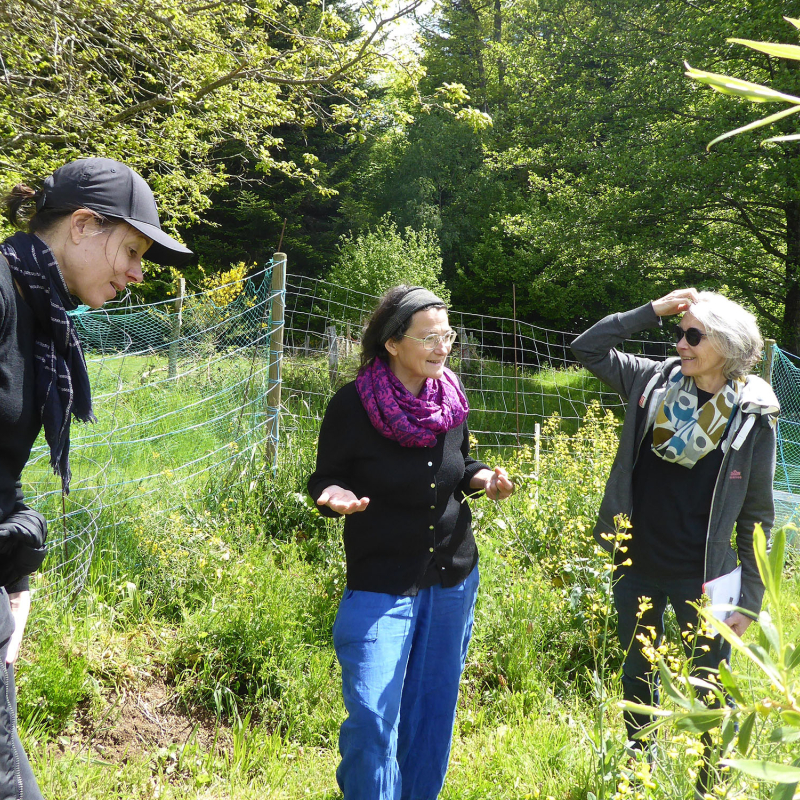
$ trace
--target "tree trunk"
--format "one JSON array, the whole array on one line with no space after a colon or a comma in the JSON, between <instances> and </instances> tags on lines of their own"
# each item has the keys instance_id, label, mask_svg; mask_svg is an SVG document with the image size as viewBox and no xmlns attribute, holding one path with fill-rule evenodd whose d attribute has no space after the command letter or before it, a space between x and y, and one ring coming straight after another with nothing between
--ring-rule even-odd
<instances>
[{"instance_id":1,"label":"tree trunk","mask_svg":"<svg viewBox=\"0 0 800 800\"><path fill-rule=\"evenodd\" d=\"M493 40L498 49L502 43L502 13L501 0L494 0L494 13ZM504 106L505 78L505 74L506 68L504 59L502 55L498 54L497 59L498 83L498 104L501 108Z\"/></svg>"},{"instance_id":2,"label":"tree trunk","mask_svg":"<svg viewBox=\"0 0 800 800\"><path fill-rule=\"evenodd\" d=\"M800 354L800 199L795 198L787 200L785 204L786 226L785 302L782 331L782 344L796 354Z\"/></svg>"}]
</instances>

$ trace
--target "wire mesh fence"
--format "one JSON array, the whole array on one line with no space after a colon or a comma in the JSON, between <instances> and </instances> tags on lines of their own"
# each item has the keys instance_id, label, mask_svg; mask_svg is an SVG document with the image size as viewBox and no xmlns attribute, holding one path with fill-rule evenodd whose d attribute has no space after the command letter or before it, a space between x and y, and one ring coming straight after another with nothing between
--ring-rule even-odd
<instances>
[{"instance_id":1,"label":"wire mesh fence","mask_svg":"<svg viewBox=\"0 0 800 800\"><path fill-rule=\"evenodd\" d=\"M71 457L74 477L70 496L65 503L49 466L49 453L41 438L22 477L25 496L51 520L50 553L39 591L75 591L83 584L99 532L143 512L156 516L204 501L223 481L236 482L243 462L268 462L277 448L278 407L283 430L313 436L333 392L357 372L360 335L378 297L303 276L287 275L285 288L272 288L273 264L251 277L176 300L78 313L74 320L86 353L98 425L73 427ZM449 320L458 335L448 363L465 385L471 407L470 426L480 451L514 449L534 442L538 424L555 414L574 433L591 403L621 416L621 398L576 364L569 347L575 335L505 318L451 310ZM780 522L794 521L800 492L800 359L778 350L773 362L773 381L783 408L779 429L779 461L775 487ZM624 342L625 350L661 360L672 350L662 338ZM283 343L282 354L275 349L276 331ZM541 451L548 452L547 438L539 440ZM278 404L275 383L283 394Z\"/></svg>"},{"instance_id":2,"label":"wire mesh fence","mask_svg":"<svg viewBox=\"0 0 800 800\"><path fill-rule=\"evenodd\" d=\"M73 478L69 499L61 498L60 484L49 468L49 450L40 436L22 477L25 497L51 520L48 561L39 582L42 591L78 589L82 586L100 526L113 526L120 516L136 515L145 504L148 514L167 514L176 508L202 500L222 473L233 470L243 453L264 446L273 427L266 403L270 362L271 301L275 295L270 286L272 265L252 277L180 299L136 307L123 306L95 311L82 309L73 318L86 355L97 425L72 424L71 459Z\"/></svg>"},{"instance_id":3,"label":"wire mesh fence","mask_svg":"<svg viewBox=\"0 0 800 800\"><path fill-rule=\"evenodd\" d=\"M780 403L781 411L777 425L777 459L774 489L777 524L800 524L800 358L773 345L768 356L770 367L769 373L770 382Z\"/></svg>"},{"instance_id":4,"label":"wire mesh fence","mask_svg":"<svg viewBox=\"0 0 800 800\"><path fill-rule=\"evenodd\" d=\"M602 408L620 412L623 406L618 395L577 365L569 347L576 335L506 318L450 310L449 323L458 335L448 363L464 382L470 404L470 430L477 437L479 448L506 448L534 442L536 424L554 414L575 428L591 402L596 400ZM287 280L286 344L288 356L295 360L295 368L287 367L283 386L289 397L284 405L296 415L312 413L319 417L334 388L356 374L360 333L379 298L311 278L291 275ZM623 349L657 359L665 358L671 345L662 339L627 341ZM307 377L313 363L319 368L316 385ZM327 374L318 367L326 360Z\"/></svg>"}]
</instances>

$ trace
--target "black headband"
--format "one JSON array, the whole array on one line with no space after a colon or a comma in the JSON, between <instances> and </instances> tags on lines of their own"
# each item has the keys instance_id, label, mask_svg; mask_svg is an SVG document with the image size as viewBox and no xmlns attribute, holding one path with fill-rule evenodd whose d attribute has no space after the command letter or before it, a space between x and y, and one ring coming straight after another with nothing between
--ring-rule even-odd
<instances>
[{"instance_id":1,"label":"black headband","mask_svg":"<svg viewBox=\"0 0 800 800\"><path fill-rule=\"evenodd\" d=\"M379 339L381 344L385 343L401 326L408 319L415 313L424 308L437 305L446 306L445 302L435 294L421 287L413 287L401 299L395 311L382 328Z\"/></svg>"}]
</instances>

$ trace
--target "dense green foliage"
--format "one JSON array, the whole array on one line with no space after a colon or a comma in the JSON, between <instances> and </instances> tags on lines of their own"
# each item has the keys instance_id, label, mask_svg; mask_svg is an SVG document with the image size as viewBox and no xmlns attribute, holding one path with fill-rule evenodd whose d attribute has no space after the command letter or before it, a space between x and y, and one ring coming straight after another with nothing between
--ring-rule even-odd
<instances>
[{"instance_id":1,"label":"dense green foliage","mask_svg":"<svg viewBox=\"0 0 800 800\"><path fill-rule=\"evenodd\" d=\"M297 271L324 277L347 245L374 230L388 212L399 230L434 231L440 244L444 278L456 305L511 316L511 283L515 283L520 317L573 331L606 312L642 302L681 282L726 290L755 309L767 327L790 351L800 351L800 193L797 141L782 141L763 147L745 134L706 151L708 141L755 118L749 103L720 96L686 79L684 63L798 94L796 62L728 43L728 37L790 42L797 32L782 19L783 5L775 0L659 4L605 0L549 0L519 3L448 0L421 28L417 69L414 58L380 43L387 28L375 8L270 2L180 6L162 0L104 6L31 0L7 0L0 8L6 82L0 90L0 173L4 183L40 174L66 158L89 151L124 158L148 175L161 199L169 227L184 234L208 272L219 272L238 262L262 263L280 243ZM775 134L792 132L792 117L778 122ZM163 284L151 281L150 293L163 294Z\"/></svg>"},{"instance_id":2,"label":"dense green foliage","mask_svg":"<svg viewBox=\"0 0 800 800\"><path fill-rule=\"evenodd\" d=\"M493 128L476 134L451 119L423 118L402 130L390 129L372 143L373 158L363 169L353 218L361 222L390 210L401 225L431 225L441 236L446 277L459 307L486 306L506 315L510 310L510 282L516 282L518 307L526 317L574 330L604 313L647 300L678 282L728 290L754 307L791 350L798 350L797 227L797 156L794 142L763 148L747 136L725 142L706 153L706 144L717 134L754 118L750 105L724 98L685 79L683 62L757 81L769 77L776 89L795 91L794 64L725 43L727 37L790 39L797 33L782 21L780 2L705 2L700 4L555 0L545 2L476 4L468 0L453 0L424 32L422 60L431 83L462 81L474 102L493 116Z\"/></svg>"},{"instance_id":3,"label":"dense green foliage","mask_svg":"<svg viewBox=\"0 0 800 800\"><path fill-rule=\"evenodd\" d=\"M339 524L322 519L302 494L314 456L314 432L298 430L287 438L275 474L254 465L232 486L225 475L209 497L161 517L148 513L148 498L115 519L98 543L87 586L72 608L55 597L36 603L18 672L22 695L20 714L27 745L45 794L65 798L297 798L312 794L335 800L336 732L344 714L330 632L345 576ZM616 443L617 420L591 407L580 429L570 436L552 419L544 430L545 450L537 473L526 448L505 462L519 489L504 505L473 499L482 585L458 715L451 770L443 796L448 800L625 797L643 780L645 797L660 800L681 796L690 788L698 752L696 731L663 729L657 777L648 763L626 763L618 701L620 652L612 636L611 565L589 535ZM156 741L132 739L125 759L105 751L117 730L128 730L136 709L143 709L164 730ZM767 719L751 735L749 755L786 762L792 758L792 743L776 744ZM781 599L783 636L793 636L800 625L797 582L788 580ZM746 657L739 655L732 668L737 681L747 681L754 703L761 697ZM743 777L722 786L732 797L749 780L747 797L768 797L772 788ZM676 665L679 649L675 643L663 653Z\"/></svg>"},{"instance_id":4,"label":"dense green foliage","mask_svg":"<svg viewBox=\"0 0 800 800\"><path fill-rule=\"evenodd\" d=\"M382 295L387 289L400 284L423 286L440 295L445 301L449 301L449 292L441 282L441 258L438 239L432 231L424 227L418 232L409 227L401 233L390 216L386 215L375 228L356 235L345 235L341 241L337 260L325 278L331 282L373 296Z\"/></svg>"},{"instance_id":5,"label":"dense green foliage","mask_svg":"<svg viewBox=\"0 0 800 800\"><path fill-rule=\"evenodd\" d=\"M360 84L383 65L381 46L389 20L416 8L415 0L388 12L369 0L357 6L265 0L189 4L164 0L60 3L49 0L5 0L0 6L0 36L3 41L3 79L0 95L0 173L3 185L42 177L65 160L83 155L105 155L122 159L146 176L158 196L167 227L177 231L198 220L211 203L210 192L236 186L240 192L252 181L260 187L279 178L321 188L320 158L299 133L314 127L338 127L344 134L357 124L358 112L366 97ZM287 153L286 132L291 131L294 144Z\"/></svg>"}]
</instances>

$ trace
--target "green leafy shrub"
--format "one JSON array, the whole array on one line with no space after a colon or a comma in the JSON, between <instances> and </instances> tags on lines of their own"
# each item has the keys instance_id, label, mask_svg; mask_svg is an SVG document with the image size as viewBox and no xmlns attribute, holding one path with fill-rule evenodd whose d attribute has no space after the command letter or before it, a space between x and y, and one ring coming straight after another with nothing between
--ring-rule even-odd
<instances>
[{"instance_id":1,"label":"green leafy shrub","mask_svg":"<svg viewBox=\"0 0 800 800\"><path fill-rule=\"evenodd\" d=\"M263 549L225 569L205 604L188 611L168 659L168 668L185 698L208 706L221 716L231 718L250 710L266 724L309 744L329 744L334 738L342 717L331 632L337 604L331 595L344 583L334 578L333 582L317 575L317 568L305 563L297 549L284 546L274 555Z\"/></svg>"},{"instance_id":2,"label":"green leafy shrub","mask_svg":"<svg viewBox=\"0 0 800 800\"><path fill-rule=\"evenodd\" d=\"M618 661L621 654L615 643L603 646L609 618L614 615L608 578L609 562L605 552L598 547L592 535L601 498L618 443L618 421L611 412L603 413L598 403L593 400L577 432L570 433L561 427L559 418L553 415L542 426L542 441L547 453L542 457L538 472L530 448L524 447L505 465L520 485L514 505L514 513L506 515L503 506L498 506L494 512L503 530L507 545L526 569L539 570L556 595L563 635L551 629L543 644L562 670L561 678L566 684L584 674L582 667L594 664L597 654L603 651L612 663ZM581 634L567 636L566 629Z\"/></svg>"},{"instance_id":3,"label":"green leafy shrub","mask_svg":"<svg viewBox=\"0 0 800 800\"><path fill-rule=\"evenodd\" d=\"M420 285L436 293L447 302L449 298L449 292L441 282L442 262L441 252L437 235L427 227L415 232L411 227L400 232L391 217L387 213L373 229L356 235L348 234L342 237L339 247L339 257L327 276L327 280L334 284L371 295L380 295L393 286L400 284Z\"/></svg>"},{"instance_id":4,"label":"green leafy shrub","mask_svg":"<svg viewBox=\"0 0 800 800\"><path fill-rule=\"evenodd\" d=\"M87 661L67 647L60 632L43 630L35 639L33 645L26 648L26 655L17 662L16 679L18 702L18 713L20 724L49 735L56 735L61 732L72 716L79 703L88 696Z\"/></svg>"},{"instance_id":5,"label":"green leafy shrub","mask_svg":"<svg viewBox=\"0 0 800 800\"><path fill-rule=\"evenodd\" d=\"M800 702L797 697L800 686L800 643L790 637L782 599L785 529L775 531L769 553L762 526L757 523L754 534L754 548L759 571L765 586L764 606L757 616L741 608L736 609L758 621L756 642L745 642L714 614L719 611L732 610L735 606L699 607L698 612L708 635L722 635L732 647L733 667L722 662L717 673L704 680L692 676L686 659L656 658L666 700L662 708L623 703L624 708L655 715L649 730L672 728L667 745L677 755L689 756L690 777L694 778L702 751L699 738L705 735L712 747L707 756L719 779L713 793L715 797L769 797L773 800L792 800L800 783L800 766L796 743L800 738ZM663 797L661 793L649 792L644 797ZM669 771L669 758L664 765Z\"/></svg>"}]
</instances>

